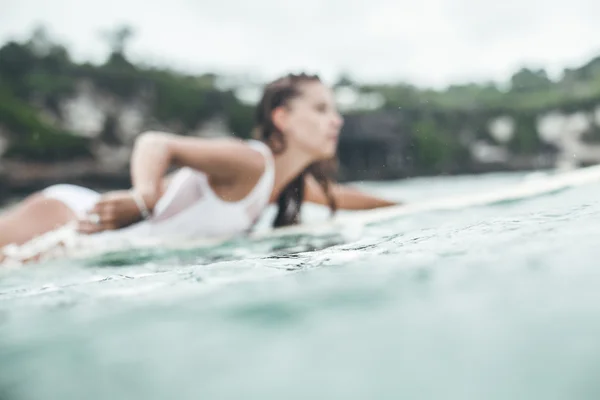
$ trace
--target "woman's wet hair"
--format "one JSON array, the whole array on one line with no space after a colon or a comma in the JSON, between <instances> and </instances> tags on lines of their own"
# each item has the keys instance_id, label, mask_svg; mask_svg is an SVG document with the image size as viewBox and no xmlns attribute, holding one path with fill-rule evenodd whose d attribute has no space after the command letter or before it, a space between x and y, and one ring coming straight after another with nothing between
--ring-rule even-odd
<instances>
[{"instance_id":1,"label":"woman's wet hair","mask_svg":"<svg viewBox=\"0 0 600 400\"><path fill-rule=\"evenodd\" d=\"M268 145L275 155L282 152L286 149L285 137L275 125L272 119L272 112L277 108L285 105L292 99L301 95L302 85L315 82L321 82L317 75L297 74L289 74L270 83L265 87L262 97L256 108L256 127L254 131L254 136ZM283 189L278 199L278 212L273 225L278 227L300 223L300 216L305 190L305 178L310 174L322 188L327 198L332 214L336 209L335 200L331 191L331 186L337 165L337 160L333 158L329 160L318 161L310 165Z\"/></svg>"}]
</instances>

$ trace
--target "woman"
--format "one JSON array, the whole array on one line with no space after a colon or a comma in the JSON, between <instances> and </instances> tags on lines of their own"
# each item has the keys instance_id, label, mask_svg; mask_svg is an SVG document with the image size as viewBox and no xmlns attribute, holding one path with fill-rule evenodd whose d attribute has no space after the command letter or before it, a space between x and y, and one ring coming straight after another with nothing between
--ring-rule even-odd
<instances>
[{"instance_id":1,"label":"woman","mask_svg":"<svg viewBox=\"0 0 600 400\"><path fill-rule=\"evenodd\" d=\"M271 202L279 206L274 226L278 227L298 223L302 202L307 201L329 206L333 212L338 209L369 209L396 204L340 185L333 184L331 180L342 119L335 107L333 92L316 77L303 74L283 77L267 85L256 110L255 140L244 141L236 139L207 139L182 136L159 132L147 132L139 135L132 152L131 167L132 190L112 191L102 195L86 188L72 185L56 185L32 195L0 217L0 248L10 244L19 245L77 219L79 231L85 234L220 236L238 234L247 231ZM182 167L171 176L164 176L172 164Z\"/></svg>"}]
</instances>

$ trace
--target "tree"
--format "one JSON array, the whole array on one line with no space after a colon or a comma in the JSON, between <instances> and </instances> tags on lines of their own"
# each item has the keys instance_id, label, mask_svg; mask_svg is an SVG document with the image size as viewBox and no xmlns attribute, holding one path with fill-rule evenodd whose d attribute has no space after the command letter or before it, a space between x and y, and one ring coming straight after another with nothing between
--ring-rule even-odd
<instances>
[{"instance_id":1,"label":"tree","mask_svg":"<svg viewBox=\"0 0 600 400\"><path fill-rule=\"evenodd\" d=\"M533 70L526 68L522 68L511 77L511 90L517 92L524 92L548 89L552 84L551 80L544 69Z\"/></svg>"},{"instance_id":2,"label":"tree","mask_svg":"<svg viewBox=\"0 0 600 400\"><path fill-rule=\"evenodd\" d=\"M337 80L333 86L334 88L348 86L356 86L355 82L354 81L351 77L349 73L341 73Z\"/></svg>"},{"instance_id":3,"label":"tree","mask_svg":"<svg viewBox=\"0 0 600 400\"><path fill-rule=\"evenodd\" d=\"M126 48L130 41L133 37L135 32L129 25L123 25L113 29L102 32L101 35L107 42L110 48L110 53L106 63L108 64L127 65L131 65L126 57Z\"/></svg>"}]
</instances>

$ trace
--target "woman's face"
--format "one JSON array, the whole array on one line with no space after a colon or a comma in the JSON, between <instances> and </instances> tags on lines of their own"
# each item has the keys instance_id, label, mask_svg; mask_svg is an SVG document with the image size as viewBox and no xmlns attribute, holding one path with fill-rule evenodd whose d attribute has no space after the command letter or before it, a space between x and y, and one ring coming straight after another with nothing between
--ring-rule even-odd
<instances>
[{"instance_id":1,"label":"woman's face","mask_svg":"<svg viewBox=\"0 0 600 400\"><path fill-rule=\"evenodd\" d=\"M316 161L319 160L330 159L335 156L340 131L343 124L343 120L336 107L332 90L320 82L307 82L299 85L300 95L290 100L280 115L276 118L276 123L285 137L287 146L292 146L308 155Z\"/></svg>"}]
</instances>

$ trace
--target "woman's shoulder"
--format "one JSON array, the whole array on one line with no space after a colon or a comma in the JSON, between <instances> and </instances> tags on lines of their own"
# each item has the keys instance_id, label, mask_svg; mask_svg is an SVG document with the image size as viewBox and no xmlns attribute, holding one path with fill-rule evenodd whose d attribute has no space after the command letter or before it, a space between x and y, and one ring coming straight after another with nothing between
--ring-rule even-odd
<instances>
[{"instance_id":1,"label":"woman's shoulder","mask_svg":"<svg viewBox=\"0 0 600 400\"><path fill-rule=\"evenodd\" d=\"M209 139L207 140L216 140L215 144L223 145L223 149L228 149L230 155L234 157L239 162L249 162L253 164L257 161L262 170L264 167L265 161L271 161L273 157L271 150L264 142L254 139L248 139L232 137L227 138Z\"/></svg>"},{"instance_id":2,"label":"woman's shoulder","mask_svg":"<svg viewBox=\"0 0 600 400\"><path fill-rule=\"evenodd\" d=\"M245 180L262 176L267 169L271 168L272 162L272 154L268 146L261 141L234 137L216 138L206 138L196 137L192 139L188 137L178 144L179 150L175 152L181 156L185 154L185 160L182 164L212 176L217 179L222 178L226 180L241 178Z\"/></svg>"},{"instance_id":3,"label":"woman's shoulder","mask_svg":"<svg viewBox=\"0 0 600 400\"><path fill-rule=\"evenodd\" d=\"M232 138L227 138L225 143L230 146L232 150L231 154L236 163L242 168L243 175L251 175L262 176L266 172L273 169L273 155L271 149L262 141L254 139Z\"/></svg>"},{"instance_id":4,"label":"woman's shoulder","mask_svg":"<svg viewBox=\"0 0 600 400\"><path fill-rule=\"evenodd\" d=\"M237 137L208 138L198 137L197 140L211 145L210 146L227 148L233 152L242 152L246 154L252 153L251 150L258 151L262 154L271 154L271 151L267 144L262 141L255 139L249 139Z\"/></svg>"}]
</instances>

